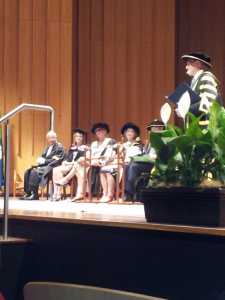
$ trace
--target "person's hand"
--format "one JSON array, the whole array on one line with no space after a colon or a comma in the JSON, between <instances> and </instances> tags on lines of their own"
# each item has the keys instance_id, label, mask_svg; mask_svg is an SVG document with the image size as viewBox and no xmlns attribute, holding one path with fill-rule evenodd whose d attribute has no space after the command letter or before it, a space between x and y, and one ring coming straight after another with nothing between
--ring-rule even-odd
<instances>
[{"instance_id":1,"label":"person's hand","mask_svg":"<svg viewBox=\"0 0 225 300\"><path fill-rule=\"evenodd\" d=\"M84 157L80 157L77 161L78 164L83 165L84 165L84 160L85 158Z\"/></svg>"},{"instance_id":2,"label":"person's hand","mask_svg":"<svg viewBox=\"0 0 225 300\"><path fill-rule=\"evenodd\" d=\"M157 156L156 154L149 154L150 158L154 160L156 160Z\"/></svg>"},{"instance_id":3,"label":"person's hand","mask_svg":"<svg viewBox=\"0 0 225 300\"><path fill-rule=\"evenodd\" d=\"M38 157L40 158L37 158L36 162L40 165L45 163L45 159L42 157Z\"/></svg>"},{"instance_id":4,"label":"person's hand","mask_svg":"<svg viewBox=\"0 0 225 300\"><path fill-rule=\"evenodd\" d=\"M67 166L68 164L68 162L67 161L63 161L62 164L62 166Z\"/></svg>"}]
</instances>

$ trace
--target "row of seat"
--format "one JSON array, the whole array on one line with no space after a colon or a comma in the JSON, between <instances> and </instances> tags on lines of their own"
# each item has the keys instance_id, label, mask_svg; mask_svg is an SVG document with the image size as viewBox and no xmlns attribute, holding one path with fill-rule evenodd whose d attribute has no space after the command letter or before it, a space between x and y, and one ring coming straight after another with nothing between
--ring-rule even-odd
<instances>
[{"instance_id":1,"label":"row of seat","mask_svg":"<svg viewBox=\"0 0 225 300\"><path fill-rule=\"evenodd\" d=\"M117 147L117 152L116 156L107 157L101 156L97 159L107 158L112 162L107 165L113 165L118 169L116 170L122 169L122 174L121 176L117 176L116 181L116 190L115 197L116 201L111 203L124 204L125 176L125 171L124 173L125 165L125 150L123 146L122 150L120 144ZM101 187L100 182L100 178L99 176L98 181L97 200L93 200L91 192L88 192L88 198L86 198L87 184L88 183L88 191L91 191L91 183L92 173L93 167L97 167L100 169L104 166L100 164L91 162L97 158L95 157L91 157L87 157L87 148L84 151L84 191L83 189L84 198L82 202L87 202L89 203L99 201ZM16 197L17 192L21 192L24 188L22 182L17 173L14 169L14 182L13 197ZM70 192L70 196L72 200L74 193L74 188L76 184L76 176L74 176L71 181ZM50 195L52 180L51 175L47 185L46 192L47 200ZM44 198L44 190L40 188L40 196ZM64 187L64 200L67 196L66 193L66 189ZM87 180L86 169L89 168L88 177L88 181ZM132 203L126 203L127 205ZM118 197L121 195L121 198ZM97 175L100 176L100 174ZM91 154L91 149L90 152ZM121 177L121 181L120 178Z\"/></svg>"},{"instance_id":2,"label":"row of seat","mask_svg":"<svg viewBox=\"0 0 225 300\"><path fill-rule=\"evenodd\" d=\"M139 294L122 291L110 289L88 286L73 284L58 283L48 282L28 282L24 287L24 300L84 300L88 299L97 300L145 300L165 300L167 299L158 298L146 295Z\"/></svg>"}]
</instances>

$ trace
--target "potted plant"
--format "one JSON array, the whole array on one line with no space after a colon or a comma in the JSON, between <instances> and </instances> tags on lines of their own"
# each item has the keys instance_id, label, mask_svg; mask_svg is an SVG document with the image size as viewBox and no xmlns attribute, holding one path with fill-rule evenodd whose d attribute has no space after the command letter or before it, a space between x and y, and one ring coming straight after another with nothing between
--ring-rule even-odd
<instances>
[{"instance_id":1,"label":"potted plant","mask_svg":"<svg viewBox=\"0 0 225 300\"><path fill-rule=\"evenodd\" d=\"M187 99L188 95L185 95L179 102L179 111L183 112L184 126L184 130L178 127L171 125L167 126L164 131L151 132L150 141L157 154L156 160L151 160L148 155L133 158L134 161L147 161L154 164L154 170L149 174L143 174L137 180L144 178L148 178L148 183L146 188L141 190L141 198L144 203L147 222L154 222L179 223L198 225L225 225L225 194L224 190L225 174L225 110L214 100L210 110L210 122L207 129L201 130L198 124L201 116L197 118L188 112L190 103ZM168 115L168 103L161 108L161 116L164 122L167 123ZM187 129L186 122L186 113L191 120L190 126Z\"/></svg>"}]
</instances>

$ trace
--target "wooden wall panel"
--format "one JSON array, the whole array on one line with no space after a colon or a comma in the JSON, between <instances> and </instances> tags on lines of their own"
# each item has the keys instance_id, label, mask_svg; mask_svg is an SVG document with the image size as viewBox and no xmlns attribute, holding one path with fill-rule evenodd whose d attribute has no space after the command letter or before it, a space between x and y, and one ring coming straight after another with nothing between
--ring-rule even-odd
<instances>
[{"instance_id":1,"label":"wooden wall panel","mask_svg":"<svg viewBox=\"0 0 225 300\"><path fill-rule=\"evenodd\" d=\"M202 52L212 57L212 64L213 66L212 71L219 80L220 82L220 87L222 98L222 102L224 103L223 96L225 92L224 85L225 81L224 74L224 63L225 65L224 52L225 47L224 40L224 32L225 24L224 20L225 4L223 0L214 1L212 0L185 0L181 1L177 1L177 10L179 17L179 22L177 25L177 40L179 41L178 48L178 56L176 59L176 63L178 66L178 74L177 85L185 81L190 84L191 78L185 74L185 63L179 58L184 54L192 52Z\"/></svg>"},{"instance_id":2,"label":"wooden wall panel","mask_svg":"<svg viewBox=\"0 0 225 300\"><path fill-rule=\"evenodd\" d=\"M128 120L129 113L128 88L128 27L128 0L117 1L116 2L116 54L115 62L116 66L115 75L115 105L116 113L115 111L114 130L114 137L117 141L121 141L121 123L126 122L125 120Z\"/></svg>"},{"instance_id":3,"label":"wooden wall panel","mask_svg":"<svg viewBox=\"0 0 225 300\"><path fill-rule=\"evenodd\" d=\"M8 113L22 103L26 103L46 105L51 105L55 111L55 130L61 143L67 147L71 142L71 121L72 117L71 107L72 83L71 79L72 75L72 0L53 0L49 1L43 0L0 0L0 99L2 111L2 115ZM22 179L25 170L31 165L36 162L36 158L40 156L44 147L46 146L46 134L50 128L50 113L41 111L24 110L23 112L10 119L11 131L11 138L10 181L11 185L13 181L13 169L16 168L19 175ZM10 186L10 190L12 193L12 186ZM64 134L67 130L68 134Z\"/></svg>"},{"instance_id":4,"label":"wooden wall panel","mask_svg":"<svg viewBox=\"0 0 225 300\"><path fill-rule=\"evenodd\" d=\"M116 108L114 126L115 134L114 136L117 141L121 141L121 133L120 135L121 127L121 123L126 122L123 120L128 120L129 109L128 102L128 96L127 92L128 88L128 80L127 76L128 72L128 64L127 53L128 49L127 42L125 41L123 42L117 42L116 45L116 72L115 95L115 110Z\"/></svg>"},{"instance_id":5,"label":"wooden wall panel","mask_svg":"<svg viewBox=\"0 0 225 300\"><path fill-rule=\"evenodd\" d=\"M129 102L128 107L129 111L128 122L132 122L136 124L140 125L141 116L140 114L141 110L140 103L140 35L141 37L140 30L140 9L141 1L133 0L129 0L128 21L128 74L129 78L128 93L128 98Z\"/></svg>"},{"instance_id":6,"label":"wooden wall panel","mask_svg":"<svg viewBox=\"0 0 225 300\"><path fill-rule=\"evenodd\" d=\"M61 96L60 100L58 104L59 113L55 129L57 133L61 140L61 143L68 149L69 145L71 144L72 132L70 132L72 122L72 118L77 118L72 113L72 105L71 101L72 97L72 69L71 65L72 61L72 39L71 41L72 32L71 23L62 23L61 28L61 70L60 75L61 79L60 86ZM68 132L66 136L65 137L65 132ZM64 136L64 139L61 138Z\"/></svg>"},{"instance_id":7,"label":"wooden wall panel","mask_svg":"<svg viewBox=\"0 0 225 300\"><path fill-rule=\"evenodd\" d=\"M141 29L140 68L140 97L141 117L140 124L142 141L149 137L149 133L146 129L146 126L154 120L155 116L153 109L154 105L150 104L156 102L153 96L154 90L153 86L154 76L154 62L153 58L154 52L154 36L152 33L154 26L154 19L153 8L154 2L146 0L142 1L140 9L141 17L140 15Z\"/></svg>"},{"instance_id":8,"label":"wooden wall panel","mask_svg":"<svg viewBox=\"0 0 225 300\"><path fill-rule=\"evenodd\" d=\"M106 0L90 1L79 1L79 22L78 91L79 95L78 102L78 123L79 127L87 128L96 122L107 122L111 128L111 136L118 140L120 139L120 130L125 122L135 122L140 126L145 139L148 134L146 127L153 119L160 118L160 108L165 102L164 95L174 90L174 76L175 22L175 0ZM93 141L96 137L89 135L89 142ZM166 76L164 71L165 67L170 74Z\"/></svg>"},{"instance_id":9,"label":"wooden wall panel","mask_svg":"<svg viewBox=\"0 0 225 300\"><path fill-rule=\"evenodd\" d=\"M90 126L95 123L102 119L103 111L103 88L102 90L103 84L103 41L102 43L103 35L103 8L103 0L91 1L91 37L90 35L91 43L91 51L90 55L91 63L91 77L90 79L91 83L90 108L91 112L90 119Z\"/></svg>"},{"instance_id":10,"label":"wooden wall panel","mask_svg":"<svg viewBox=\"0 0 225 300\"><path fill-rule=\"evenodd\" d=\"M115 24L116 14L115 16L116 11L115 0L109 1L111 0L105 0L104 3L104 48L103 59L104 63L103 70L103 103L107 103L107 105L103 105L103 111L102 122L109 124L111 130L110 137L115 137L114 117L116 112L115 103L115 72L116 50L116 28ZM97 119L95 123L99 121Z\"/></svg>"},{"instance_id":11,"label":"wooden wall panel","mask_svg":"<svg viewBox=\"0 0 225 300\"><path fill-rule=\"evenodd\" d=\"M33 8L33 0L20 0L19 3L19 19L24 20L30 20L30 21L32 20Z\"/></svg>"},{"instance_id":12,"label":"wooden wall panel","mask_svg":"<svg viewBox=\"0 0 225 300\"><path fill-rule=\"evenodd\" d=\"M91 82L90 78L91 66L91 59L90 61L91 53L90 47L91 43L90 41L91 33L90 35L91 30L90 26L91 24L90 15L91 17L90 8L91 8L90 1L86 0L79 2L79 24L78 31L79 29L78 44L78 117L77 115L78 121L78 127L84 130L89 132L91 124L90 119L91 114L90 109L90 99L91 93L90 88Z\"/></svg>"},{"instance_id":13,"label":"wooden wall panel","mask_svg":"<svg viewBox=\"0 0 225 300\"><path fill-rule=\"evenodd\" d=\"M61 27L59 22L49 22L47 36L48 34L47 43L47 98L46 100L47 104L51 106L55 104L55 103L59 104L60 103L61 93ZM56 115L57 114L59 114L59 108L58 104L55 108Z\"/></svg>"}]
</instances>

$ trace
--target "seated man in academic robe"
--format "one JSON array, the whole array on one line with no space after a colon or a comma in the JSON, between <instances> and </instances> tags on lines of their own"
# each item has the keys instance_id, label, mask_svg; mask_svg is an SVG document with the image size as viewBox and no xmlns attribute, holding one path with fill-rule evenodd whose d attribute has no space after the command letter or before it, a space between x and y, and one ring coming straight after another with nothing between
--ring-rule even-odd
<instances>
[{"instance_id":1,"label":"seated man in academic robe","mask_svg":"<svg viewBox=\"0 0 225 300\"><path fill-rule=\"evenodd\" d=\"M134 192L135 182L136 178L142 174L143 173L150 173L153 167L153 164L146 162L137 162L133 161L135 162L126 163L125 166L125 196L124 200L127 201L134 201ZM150 131L158 131L163 130L165 129L165 125L162 121L156 120L155 120L147 126L147 130ZM150 141L149 141L144 150L142 155L145 154L149 154L152 159L156 159L156 153L153 147L151 147Z\"/></svg>"},{"instance_id":2,"label":"seated man in academic robe","mask_svg":"<svg viewBox=\"0 0 225 300\"><path fill-rule=\"evenodd\" d=\"M23 197L19 197L20 200L39 200L38 191L39 186L44 189L48 181L50 172L54 167L62 162L65 156L66 150L61 144L57 142L57 136L55 132L49 131L46 135L49 146L44 149L42 155L36 160L37 164L25 171L24 178L24 191L27 193Z\"/></svg>"}]
</instances>

